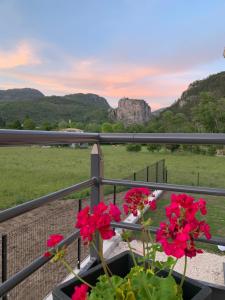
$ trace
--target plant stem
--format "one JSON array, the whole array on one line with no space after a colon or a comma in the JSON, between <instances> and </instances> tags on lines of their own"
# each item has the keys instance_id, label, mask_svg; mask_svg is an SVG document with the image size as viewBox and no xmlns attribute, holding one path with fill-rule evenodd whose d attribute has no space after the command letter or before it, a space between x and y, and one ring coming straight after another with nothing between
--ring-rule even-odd
<instances>
[{"instance_id":1,"label":"plant stem","mask_svg":"<svg viewBox=\"0 0 225 300\"><path fill-rule=\"evenodd\" d=\"M113 288L114 288L110 275L108 271L109 269L110 273L111 273L111 272L108 267L106 263L102 252L102 248L103 242L100 236L99 237L99 241L101 244L100 251L97 250L93 242L92 245L98 254L100 258L102 265L104 271L106 276L107 276L112 287Z\"/></svg>"},{"instance_id":2,"label":"plant stem","mask_svg":"<svg viewBox=\"0 0 225 300\"><path fill-rule=\"evenodd\" d=\"M131 243L130 245L129 239L126 239L126 241L128 245L132 259L135 266L137 266L137 264L134 254L132 250Z\"/></svg>"},{"instance_id":3,"label":"plant stem","mask_svg":"<svg viewBox=\"0 0 225 300\"><path fill-rule=\"evenodd\" d=\"M185 260L184 271L182 277L181 283L180 284L180 288L182 288L185 278L187 267L187 257L185 254Z\"/></svg>"},{"instance_id":4,"label":"plant stem","mask_svg":"<svg viewBox=\"0 0 225 300\"><path fill-rule=\"evenodd\" d=\"M177 258L173 266L170 270L169 273L169 275L170 277L178 261L178 258Z\"/></svg>"},{"instance_id":5,"label":"plant stem","mask_svg":"<svg viewBox=\"0 0 225 300\"><path fill-rule=\"evenodd\" d=\"M73 274L74 276L75 277L80 280L80 281L88 286L92 289L94 287L88 283L84 280L77 274L76 274L68 263L64 258L62 258L60 259L63 264L69 272Z\"/></svg>"}]
</instances>

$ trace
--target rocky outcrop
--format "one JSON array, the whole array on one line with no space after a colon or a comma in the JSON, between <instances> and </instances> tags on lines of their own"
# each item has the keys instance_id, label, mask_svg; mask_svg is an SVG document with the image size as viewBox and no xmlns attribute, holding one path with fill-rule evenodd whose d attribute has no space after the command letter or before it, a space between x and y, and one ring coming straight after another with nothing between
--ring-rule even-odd
<instances>
[{"instance_id":1,"label":"rocky outcrop","mask_svg":"<svg viewBox=\"0 0 225 300\"><path fill-rule=\"evenodd\" d=\"M0 101L6 101L25 100L29 100L38 99L44 97L44 94L39 91L35 89L29 88L22 88L20 89L16 89L0 90Z\"/></svg>"},{"instance_id":2,"label":"rocky outcrop","mask_svg":"<svg viewBox=\"0 0 225 300\"><path fill-rule=\"evenodd\" d=\"M120 99L118 104L118 108L114 109L110 109L109 113L109 117L112 121L121 122L126 126L134 124L143 124L149 121L150 120L152 115L150 106L143 100L131 99L127 98L124 98Z\"/></svg>"}]
</instances>

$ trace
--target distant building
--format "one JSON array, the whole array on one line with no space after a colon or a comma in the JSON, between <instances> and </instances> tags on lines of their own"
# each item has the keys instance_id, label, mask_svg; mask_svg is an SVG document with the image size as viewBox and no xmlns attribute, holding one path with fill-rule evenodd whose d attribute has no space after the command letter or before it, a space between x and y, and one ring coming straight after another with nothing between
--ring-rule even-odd
<instances>
[{"instance_id":1,"label":"distant building","mask_svg":"<svg viewBox=\"0 0 225 300\"><path fill-rule=\"evenodd\" d=\"M83 149L88 148L88 143L72 143L71 145L70 143L70 147L75 149L76 148L81 148ZM83 133L84 131L80 129L76 128L63 128L65 129L60 129L61 132L66 132L79 133Z\"/></svg>"}]
</instances>

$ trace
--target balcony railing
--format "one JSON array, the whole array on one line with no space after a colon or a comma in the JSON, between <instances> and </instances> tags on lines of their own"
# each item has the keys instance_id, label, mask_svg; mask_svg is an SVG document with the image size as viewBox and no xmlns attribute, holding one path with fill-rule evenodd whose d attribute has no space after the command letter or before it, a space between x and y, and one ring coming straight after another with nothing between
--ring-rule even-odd
<instances>
[{"instance_id":1,"label":"balcony railing","mask_svg":"<svg viewBox=\"0 0 225 300\"><path fill-rule=\"evenodd\" d=\"M76 191L91 187L91 207L93 208L102 198L104 185L122 186L131 187L146 187L168 191L172 191L192 193L221 196L225 196L225 189L219 188L197 187L182 185L152 182L114 179L108 179L104 178L103 169L103 160L100 145L105 143L109 144L134 143L187 144L216 144L225 145L225 134L131 134L121 133L121 134L87 133L73 133L55 132L33 131L0 130L0 146L17 146L37 144L42 145L68 144L85 142L94 144L91 154L90 169L90 178L83 182L77 183L72 186L33 200L12 208L0 212L0 222L6 221L46 204L62 198ZM51 258L42 255L10 278L3 282L0 286L0 297L4 297L8 292L48 262ZM117 223L113 222L111 226L137 231L141 231L141 226L136 224L130 224L123 222ZM75 240L79 238L79 231L75 231L60 243L59 248L70 244ZM204 238L197 239L201 242L225 246L225 239L218 237L212 237L210 241ZM220 289L212 285L216 300L225 299L225 290ZM98 256L93 248L90 249L91 263L98 260ZM148 228L152 233L156 233L156 228ZM100 246L96 243L97 248Z\"/></svg>"}]
</instances>

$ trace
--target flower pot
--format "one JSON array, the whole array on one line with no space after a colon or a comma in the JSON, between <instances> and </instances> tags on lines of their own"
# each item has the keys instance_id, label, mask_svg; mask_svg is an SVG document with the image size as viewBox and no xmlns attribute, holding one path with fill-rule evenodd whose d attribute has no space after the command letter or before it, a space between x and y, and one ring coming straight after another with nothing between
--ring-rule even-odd
<instances>
[{"instance_id":1,"label":"flower pot","mask_svg":"<svg viewBox=\"0 0 225 300\"><path fill-rule=\"evenodd\" d=\"M211 300L212 291L209 287L202 284L195 280L190 279L186 277L183 287L183 300ZM107 261L109 267L112 273L119 276L124 277L130 272L130 270L134 265L129 251L126 251L112 258ZM71 279L65 283L61 284L53 290L53 300L67 300L71 299L71 297L74 291L74 287L81 284L80 280L75 279ZM93 267L82 275L83 279L92 285L95 285L99 276L104 274L104 271L100 263L99 265ZM176 272L173 272L173 276L178 284L183 276ZM166 271L162 271L159 275L165 277L168 273ZM137 258L141 256L136 255Z\"/></svg>"}]
</instances>

